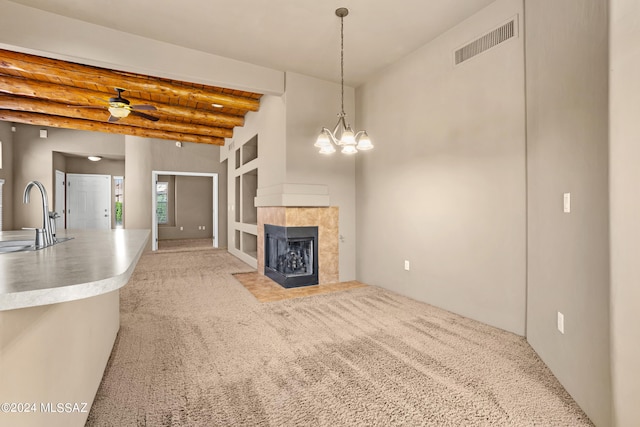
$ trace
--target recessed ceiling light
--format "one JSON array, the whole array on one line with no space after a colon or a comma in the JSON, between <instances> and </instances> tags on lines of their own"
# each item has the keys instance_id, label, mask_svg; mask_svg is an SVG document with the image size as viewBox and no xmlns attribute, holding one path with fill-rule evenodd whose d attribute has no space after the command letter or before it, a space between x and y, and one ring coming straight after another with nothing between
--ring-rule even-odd
<instances>
[{"instance_id":1,"label":"recessed ceiling light","mask_svg":"<svg viewBox=\"0 0 640 427\"><path fill-rule=\"evenodd\" d=\"M214 103L211 104L211 105L216 108L223 108L224 106L220 104Z\"/></svg>"},{"instance_id":2,"label":"recessed ceiling light","mask_svg":"<svg viewBox=\"0 0 640 427\"><path fill-rule=\"evenodd\" d=\"M96 162L94 161L99 161L103 158L99 156L87 156L88 160Z\"/></svg>"}]
</instances>

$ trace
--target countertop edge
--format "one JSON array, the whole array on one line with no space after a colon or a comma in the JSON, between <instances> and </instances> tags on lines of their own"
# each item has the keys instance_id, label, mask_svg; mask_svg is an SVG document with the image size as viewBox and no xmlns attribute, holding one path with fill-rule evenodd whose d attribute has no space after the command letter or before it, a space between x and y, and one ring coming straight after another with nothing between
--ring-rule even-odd
<instances>
[{"instance_id":1,"label":"countertop edge","mask_svg":"<svg viewBox=\"0 0 640 427\"><path fill-rule=\"evenodd\" d=\"M123 273L100 280L61 287L0 294L0 312L19 309L68 302L92 297L108 293L121 288L127 284L140 258L144 252L149 238L149 234L147 234L136 255L132 258L129 266Z\"/></svg>"}]
</instances>

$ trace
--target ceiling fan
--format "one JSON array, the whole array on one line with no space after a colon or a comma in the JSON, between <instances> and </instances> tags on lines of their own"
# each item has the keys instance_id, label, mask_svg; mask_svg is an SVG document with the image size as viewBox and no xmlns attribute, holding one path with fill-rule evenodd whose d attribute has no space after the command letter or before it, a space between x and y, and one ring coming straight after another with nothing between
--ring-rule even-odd
<instances>
[{"instance_id":1,"label":"ceiling fan","mask_svg":"<svg viewBox=\"0 0 640 427\"><path fill-rule=\"evenodd\" d=\"M129 100L122 97L122 93L127 89L115 88L117 96L109 98L109 104L107 108L111 115L108 120L108 122L117 122L119 119L124 118L132 114L154 122L160 120L157 118L141 112L139 110L153 111L157 110L155 106L143 104L137 105L131 105ZM83 106L80 108L104 108L106 107L90 106Z\"/></svg>"}]
</instances>

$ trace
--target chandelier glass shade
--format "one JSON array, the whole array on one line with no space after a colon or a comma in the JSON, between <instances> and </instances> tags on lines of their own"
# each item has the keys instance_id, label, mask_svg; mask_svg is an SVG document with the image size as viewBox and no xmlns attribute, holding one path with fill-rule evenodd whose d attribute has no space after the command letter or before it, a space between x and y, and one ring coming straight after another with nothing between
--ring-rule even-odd
<instances>
[{"instance_id":1,"label":"chandelier glass shade","mask_svg":"<svg viewBox=\"0 0 640 427\"><path fill-rule=\"evenodd\" d=\"M358 152L372 149L373 145L366 131L362 131L354 132L350 125L346 120L346 114L344 111L344 30L343 19L350 12L345 8L340 8L335 11L336 16L340 17L341 23L341 111L338 115L338 121L333 130L323 127L315 142L314 146L320 149L320 154L331 154L337 151L336 149L340 148L342 153L350 155Z\"/></svg>"}]
</instances>

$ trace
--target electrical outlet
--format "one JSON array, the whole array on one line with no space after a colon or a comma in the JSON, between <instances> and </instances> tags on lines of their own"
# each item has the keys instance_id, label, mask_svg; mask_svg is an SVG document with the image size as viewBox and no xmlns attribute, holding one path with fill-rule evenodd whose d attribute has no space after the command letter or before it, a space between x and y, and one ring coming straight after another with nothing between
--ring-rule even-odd
<instances>
[{"instance_id":1,"label":"electrical outlet","mask_svg":"<svg viewBox=\"0 0 640 427\"><path fill-rule=\"evenodd\" d=\"M202 230L206 230L206 226L203 225L202 228Z\"/></svg>"},{"instance_id":2,"label":"electrical outlet","mask_svg":"<svg viewBox=\"0 0 640 427\"><path fill-rule=\"evenodd\" d=\"M563 313L559 312L557 312L557 328L560 333L564 334L564 317Z\"/></svg>"},{"instance_id":3,"label":"electrical outlet","mask_svg":"<svg viewBox=\"0 0 640 427\"><path fill-rule=\"evenodd\" d=\"M180 226L180 231L183 231L184 227L183 229L183 226Z\"/></svg>"},{"instance_id":4,"label":"electrical outlet","mask_svg":"<svg viewBox=\"0 0 640 427\"><path fill-rule=\"evenodd\" d=\"M410 262L409 260L405 260L404 263L404 269L407 271L411 270L410 269Z\"/></svg>"}]
</instances>

